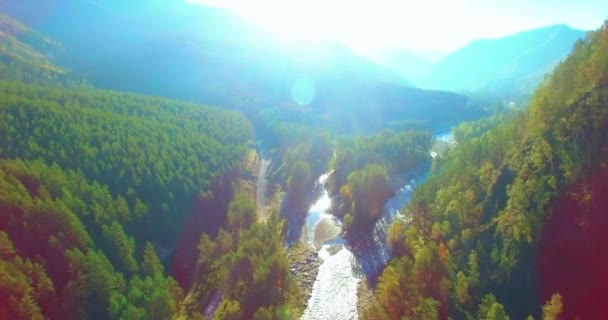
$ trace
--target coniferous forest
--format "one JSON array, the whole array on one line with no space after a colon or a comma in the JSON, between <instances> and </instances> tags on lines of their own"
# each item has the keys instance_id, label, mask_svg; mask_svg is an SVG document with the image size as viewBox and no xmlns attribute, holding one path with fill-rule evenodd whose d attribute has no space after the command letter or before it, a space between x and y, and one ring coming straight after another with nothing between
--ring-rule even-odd
<instances>
[{"instance_id":1,"label":"coniferous forest","mask_svg":"<svg viewBox=\"0 0 608 320\"><path fill-rule=\"evenodd\" d=\"M526 109L499 122L488 130L487 121L458 127L456 137L463 140L458 146L434 161L431 175L425 184L417 188L407 209L411 216L409 224L396 223L390 240L397 249L391 262L381 275L376 292L377 302L366 317L370 319L424 319L453 317L467 319L523 319L529 316L539 319L600 319L606 310L590 301L605 294L605 288L586 292L583 282L576 285L568 277L602 282L603 259L591 256L600 253L589 246L602 241L597 229L602 223L598 215L605 207L602 184L598 179L605 174L608 133L608 38L605 30L598 30L577 42L572 52L539 87ZM580 268L568 268L563 264L580 263ZM557 269L565 272L558 276Z\"/></svg>"},{"instance_id":2,"label":"coniferous forest","mask_svg":"<svg viewBox=\"0 0 608 320\"><path fill-rule=\"evenodd\" d=\"M169 0L123 4L118 1L67 1L47 12L37 11L35 1L0 0L0 319L364 319L385 320L482 319L594 320L608 317L604 299L608 296L605 259L608 162L608 24L589 33L558 26L496 40L506 52L494 71L491 61L471 68L467 82L483 81L490 88L455 93L419 87L393 66L360 56L345 45L323 43L316 49L282 46L228 11ZM472 61L484 55L476 46L496 54L502 48L490 40L470 45L435 64L437 69L455 60ZM539 57L558 41L560 46L543 60ZM529 38L549 40L534 48ZM558 53L571 46L571 52L557 60ZM167 26L155 22L165 13ZM484 79L474 78L482 66ZM537 87L541 71L548 71ZM78 19L63 19L79 12ZM435 77L448 71L435 69Z\"/></svg>"},{"instance_id":3,"label":"coniferous forest","mask_svg":"<svg viewBox=\"0 0 608 320\"><path fill-rule=\"evenodd\" d=\"M80 318L87 314L102 318L166 318L176 313L183 294L176 282L165 273L153 245L172 246L186 216L193 210L195 200L211 190L212 181L237 166L246 151L252 132L251 123L235 112L160 99L82 88L41 87L5 81L0 84L2 107L2 146L0 153L3 158L2 226L6 263L10 268L3 282L9 290L4 308L7 318Z\"/></svg>"}]
</instances>

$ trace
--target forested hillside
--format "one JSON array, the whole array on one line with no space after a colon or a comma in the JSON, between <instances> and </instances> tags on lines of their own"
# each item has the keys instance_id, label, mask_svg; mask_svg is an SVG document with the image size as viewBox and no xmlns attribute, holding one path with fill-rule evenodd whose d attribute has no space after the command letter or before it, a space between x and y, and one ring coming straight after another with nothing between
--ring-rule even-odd
<instances>
[{"instance_id":1,"label":"forested hillside","mask_svg":"<svg viewBox=\"0 0 608 320\"><path fill-rule=\"evenodd\" d=\"M138 233L144 235L159 227L154 233L158 240L166 238L175 231L185 213L191 209L193 199L208 188L213 180L229 169L235 167L245 153L246 145L252 134L251 125L238 113L166 100L101 91L78 89L71 90L38 87L2 81L0 85L0 96L3 102L0 129L3 133L0 154L6 158L41 159L50 164L56 163L62 168L79 170L89 179L108 186L114 195L120 195L132 211L142 202L148 207L149 217L136 223Z\"/></svg>"},{"instance_id":2,"label":"forested hillside","mask_svg":"<svg viewBox=\"0 0 608 320\"><path fill-rule=\"evenodd\" d=\"M56 66L53 59L63 51L62 45L58 42L42 35L19 22L0 12L0 79L8 79L17 80L29 83L54 83L67 80L67 71L63 68Z\"/></svg>"},{"instance_id":3,"label":"forested hillside","mask_svg":"<svg viewBox=\"0 0 608 320\"><path fill-rule=\"evenodd\" d=\"M374 224L381 214L383 206L394 193L389 184L389 175L393 175L413 172L420 169L430 160L429 152L433 136L427 131L407 131L395 132L391 130L386 130L372 136L348 137L340 139L336 145L336 155L329 167L333 170L328 183L329 194L341 196L336 215L343 218L345 228L351 235L360 233L364 234L373 228Z\"/></svg>"},{"instance_id":4,"label":"forested hillside","mask_svg":"<svg viewBox=\"0 0 608 320\"><path fill-rule=\"evenodd\" d=\"M1 284L0 316L4 319L94 319L117 318L142 319L166 319L176 312L182 298L182 291L174 280L166 276L152 245L146 242L145 248L137 249L134 239L124 231L122 219L142 219L135 214L118 218L120 214L128 213L120 196L111 196L107 187L88 182L80 172L70 170L64 171L56 165L49 166L40 161L0 160L0 242L1 254L0 258Z\"/></svg>"},{"instance_id":5,"label":"forested hillside","mask_svg":"<svg viewBox=\"0 0 608 320\"><path fill-rule=\"evenodd\" d=\"M237 112L161 99L113 92L79 88L42 87L3 80L0 84L0 158L14 160L2 160L1 221L3 279L1 317L9 319L60 319L93 318L166 319L177 313L183 296L177 283L164 272L156 254L170 255L175 246L185 219L195 211L195 203L212 197L212 182L237 167L245 154L252 136L251 124ZM201 217L208 230L217 230L226 222L227 212L206 212Z\"/></svg>"},{"instance_id":6,"label":"forested hillside","mask_svg":"<svg viewBox=\"0 0 608 320\"><path fill-rule=\"evenodd\" d=\"M590 214L602 206L599 185L586 178L608 165L608 30L599 29L577 42L572 53L537 90L528 108L521 114L476 137L467 138L457 147L435 161L433 171L428 181L417 189L407 210L409 223L397 222L391 228L389 235L395 254L390 264L381 275L376 293L378 303L365 317L369 319L431 319L435 318L484 319L522 319L528 317L541 318L541 305L548 302L542 310L542 319L602 319L601 313L593 313L583 301L596 300L604 276L601 269L571 267L559 277L569 277L586 272L585 279L598 278L597 286L593 281L577 287L559 281L552 269L561 267L547 262L560 262L554 258L561 242L546 237L571 238L586 238L583 226L598 219ZM591 256L603 254L601 248L585 246L585 252L575 246L583 243L573 241L571 249ZM579 213L574 221L560 213L564 204ZM563 224L549 232L543 232L557 216ZM539 259L539 249L547 254Z\"/></svg>"},{"instance_id":7,"label":"forested hillside","mask_svg":"<svg viewBox=\"0 0 608 320\"><path fill-rule=\"evenodd\" d=\"M274 211L266 222L256 222L256 212L255 205L248 196L238 192L228 208L228 221L214 239L203 233L197 247L199 254L194 275L195 280L194 285L185 301L180 318L187 319L200 318L200 314L210 302L218 297L216 310L207 314L203 311L203 316L217 320L228 319L277 319L284 320L293 319L303 301L299 301L298 288L294 286L292 275L289 270L284 247L284 220L280 219L278 212Z\"/></svg>"}]
</instances>

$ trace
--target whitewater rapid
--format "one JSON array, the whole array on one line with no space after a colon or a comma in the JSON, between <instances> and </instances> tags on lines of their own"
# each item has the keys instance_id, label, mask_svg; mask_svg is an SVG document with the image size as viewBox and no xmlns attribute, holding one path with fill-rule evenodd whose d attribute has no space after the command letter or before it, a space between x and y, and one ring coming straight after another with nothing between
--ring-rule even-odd
<instances>
[{"instance_id":1,"label":"whitewater rapid","mask_svg":"<svg viewBox=\"0 0 608 320\"><path fill-rule=\"evenodd\" d=\"M341 226L335 217L329 213L332 202L326 187L326 183L331 171L321 176L317 182L317 187L323 188L320 197L311 207L306 218L306 239L309 244L318 251L319 258L322 260L317 277L313 285L312 293L305 311L301 319L306 320L320 320L324 319L341 320L357 319L357 286L362 277L358 274L355 256L344 246L344 242L340 237L336 237L341 231ZM321 226L324 232L317 232Z\"/></svg>"},{"instance_id":2,"label":"whitewater rapid","mask_svg":"<svg viewBox=\"0 0 608 320\"><path fill-rule=\"evenodd\" d=\"M341 232L341 226L334 216L328 212L332 202L326 189L325 184L330 173L321 176L317 183L323 188L320 198L311 206L306 221L306 229L307 241L313 248L318 249L318 254L322 262L306 309L301 319L306 320L321 320L325 319L338 320L358 319L357 308L358 297L357 290L360 281L365 281L366 276L379 273L389 260L391 253L386 241L386 231L392 222L401 216L398 211L410 200L414 183L414 179L395 193L397 194L385 204L382 216L375 225L372 235L372 242L359 246L360 255L359 260L345 245L345 241L337 235ZM333 237L315 232L319 226L328 225L334 226L337 230Z\"/></svg>"},{"instance_id":3,"label":"whitewater rapid","mask_svg":"<svg viewBox=\"0 0 608 320\"><path fill-rule=\"evenodd\" d=\"M357 288L360 280L362 280L355 270L356 261L352 252L342 246L338 251L334 253L330 252L330 245L324 244L319 252L319 256L323 261L319 268L319 272L316 280L313 286L312 294L307 307L301 319L306 320L320 320L327 319L338 320L357 319Z\"/></svg>"}]
</instances>

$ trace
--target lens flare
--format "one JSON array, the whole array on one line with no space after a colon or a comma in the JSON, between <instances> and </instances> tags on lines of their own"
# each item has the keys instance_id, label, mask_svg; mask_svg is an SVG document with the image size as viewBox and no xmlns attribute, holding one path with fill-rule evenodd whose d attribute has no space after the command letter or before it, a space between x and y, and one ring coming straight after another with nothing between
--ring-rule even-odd
<instances>
[{"instance_id":1,"label":"lens flare","mask_svg":"<svg viewBox=\"0 0 608 320\"><path fill-rule=\"evenodd\" d=\"M294 102L295 102L299 105L307 105L311 103L314 99L316 95L316 87L314 81L310 79L306 78L301 78L296 80L292 86L291 93L292 98Z\"/></svg>"}]
</instances>

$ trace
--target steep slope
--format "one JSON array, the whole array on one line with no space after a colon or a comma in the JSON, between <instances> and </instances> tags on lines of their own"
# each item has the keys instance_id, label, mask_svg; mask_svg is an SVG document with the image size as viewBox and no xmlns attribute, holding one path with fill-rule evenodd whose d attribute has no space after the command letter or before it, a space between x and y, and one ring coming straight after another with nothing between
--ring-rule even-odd
<instances>
[{"instance_id":1,"label":"steep slope","mask_svg":"<svg viewBox=\"0 0 608 320\"><path fill-rule=\"evenodd\" d=\"M557 25L548 27L526 31L502 38L494 39L477 40L445 57L435 65L426 82L426 86L439 89L459 91L488 91L500 94L522 94L531 93L542 80L544 75L548 72L567 56L575 42L584 35L584 31L573 29L565 25Z\"/></svg>"},{"instance_id":2,"label":"steep slope","mask_svg":"<svg viewBox=\"0 0 608 320\"><path fill-rule=\"evenodd\" d=\"M518 117L500 124L483 135L465 141L441 158L437 158L430 179L415 190L408 212L409 226L396 226L394 230L402 230L400 237L393 233L392 240L401 253L393 259L380 278L377 290L378 303L367 318L374 319L426 318L433 314L444 320L449 315L455 318L496 318L510 314L513 319L523 319L532 314L539 319L541 303L548 302L543 309L543 319L602 319L606 312L597 299L605 293L603 248L588 242L598 235L606 233L605 216L601 217L600 211L606 207L601 195L605 187L599 181L608 163L608 29L599 29L577 43L571 55L560 64L535 93L528 108ZM593 261L598 265L578 264Z\"/></svg>"},{"instance_id":3,"label":"steep slope","mask_svg":"<svg viewBox=\"0 0 608 320\"><path fill-rule=\"evenodd\" d=\"M555 203L553 215L544 225L539 245L538 263L539 275L539 292L542 297L550 297L554 292L559 292L563 299L564 309L560 319L602 319L606 313L605 307L602 303L602 297L608 296L608 280L604 271L608 266L608 258L602 254L603 250L608 244L606 234L608 223L606 214L608 210L608 202L606 196L608 192L608 171L604 165L588 172L572 186L561 193Z\"/></svg>"},{"instance_id":4,"label":"steep slope","mask_svg":"<svg viewBox=\"0 0 608 320\"><path fill-rule=\"evenodd\" d=\"M238 112L173 101L97 90L49 88L27 85L11 82L0 82L0 96L2 101L0 127L0 156L4 158L41 159L50 164L55 163L63 168L79 170L89 179L108 185L115 195L128 195L126 203L133 210L142 200L148 208L147 220L130 226L136 229L141 239L174 242L174 235L183 220L190 212L199 194L210 189L213 180L235 167L245 153L246 146L252 134L250 123ZM228 126L232 130L224 131Z\"/></svg>"},{"instance_id":5,"label":"steep slope","mask_svg":"<svg viewBox=\"0 0 608 320\"><path fill-rule=\"evenodd\" d=\"M276 107L285 108L299 107L314 113L320 119L339 123L338 128L343 131L376 130L394 120L395 111L402 110L406 113L396 115L403 119L414 108L424 113L423 119L408 119L420 123L426 123L422 127L434 129L435 116L446 112L465 115L453 122L479 117L482 112L470 106L467 99L454 94L409 89L410 84L393 72L357 55L341 44L329 42L313 48L287 45L263 33L224 11L177 1L166 0L125 2L113 1L57 0L50 3L42 10L32 10L35 2L29 1L4 0L6 11L52 37L63 42L67 52L59 61L74 69L86 74L92 84L107 88L144 93L236 108L244 111L256 122L260 108ZM350 118L358 110L375 109L371 122L357 116L350 122L344 122L343 118ZM377 98L383 90L400 91L388 105ZM310 87L305 89L311 96L303 101L295 96L301 82Z\"/></svg>"},{"instance_id":6,"label":"steep slope","mask_svg":"<svg viewBox=\"0 0 608 320\"><path fill-rule=\"evenodd\" d=\"M62 45L34 31L15 20L1 13L0 14L0 60L2 63L0 66L0 79L10 79L28 82L52 82L65 76L66 70L55 65L52 59L63 51Z\"/></svg>"},{"instance_id":7,"label":"steep slope","mask_svg":"<svg viewBox=\"0 0 608 320\"><path fill-rule=\"evenodd\" d=\"M39 12L45 10L31 10L35 3L31 1L20 1L4 0L7 12L35 27L42 32L63 42L68 50L64 60L71 65L81 67L90 72L92 77L104 77L107 67L116 74L123 67L134 63L147 66L146 70L160 73L168 70L156 70L150 67L157 63L175 73L182 71L186 65L193 77L213 78L218 73L230 73L240 71L246 74L252 72L264 82L263 71L273 74L275 70L265 70L271 63L287 77L293 77L286 68L302 68L313 75L322 70L310 70L311 66L343 64L335 69L347 68L359 78L368 78L372 81L380 79L399 82L404 81L391 72L355 55L345 47L329 43L321 48L310 50L303 48L284 48L252 26L225 11L179 1L164 0L123 2L108 0L103 1L65 0L53 1L46 9L47 14L41 17ZM115 66L107 64L117 59ZM223 78L206 80L231 80ZM302 61L295 61L295 56Z\"/></svg>"},{"instance_id":8,"label":"steep slope","mask_svg":"<svg viewBox=\"0 0 608 320\"><path fill-rule=\"evenodd\" d=\"M197 232L194 243L188 243L188 248L195 247L202 230L212 234L224 224L232 191L229 174L237 168L252 137L251 124L239 112L143 96L81 88L44 87L0 80L0 271L0 317L8 319L74 319L87 318L170 319L176 315L183 296L177 282L184 277L178 273L190 260L174 251L180 237L188 237L182 231ZM175 259L172 271L177 280L167 276L161 261L168 265L171 258Z\"/></svg>"},{"instance_id":9,"label":"steep slope","mask_svg":"<svg viewBox=\"0 0 608 320\"><path fill-rule=\"evenodd\" d=\"M167 277L152 246L148 242L142 251L136 247L133 237L126 232L115 213L124 211L124 198L109 196L107 187L85 178L79 171L63 170L56 165L47 165L42 161L26 161L19 159L1 159L0 164L0 245L3 251L0 257L1 283L0 316L5 319L36 319L127 318L131 319L154 318L169 318L176 313L178 304L182 298L181 290L171 277Z\"/></svg>"}]
</instances>

